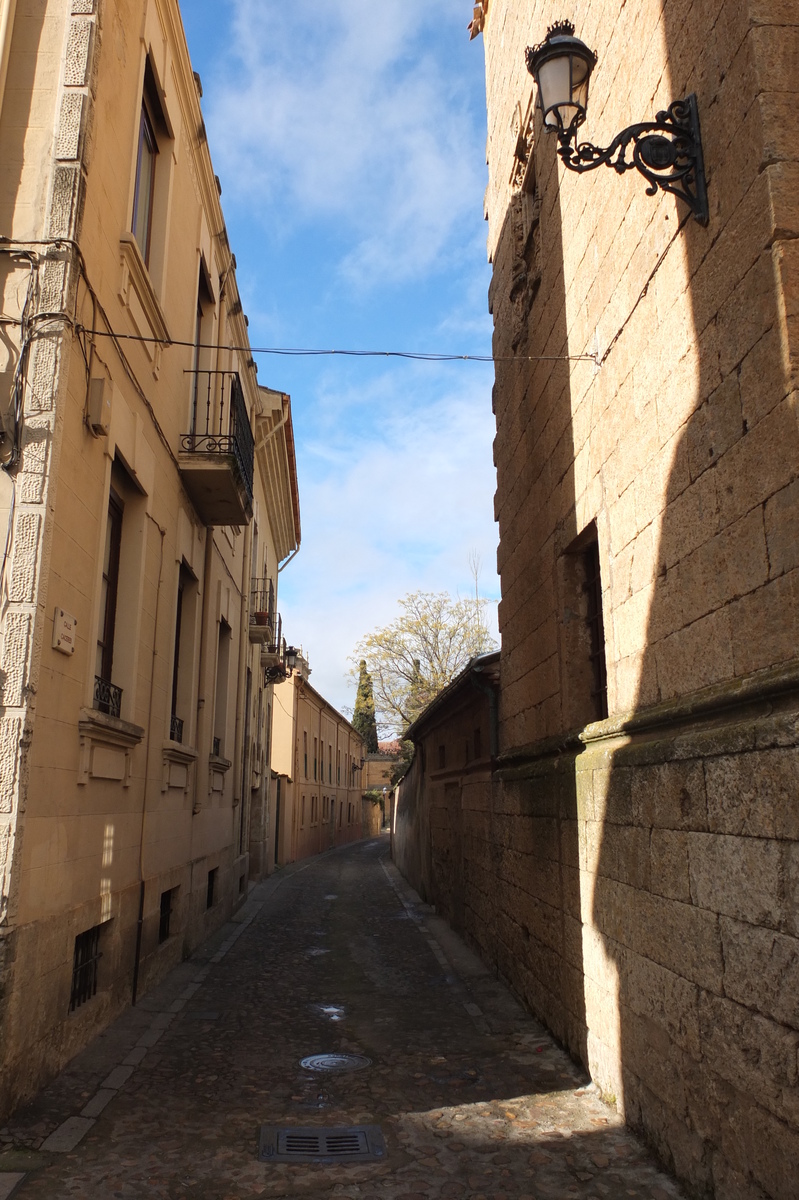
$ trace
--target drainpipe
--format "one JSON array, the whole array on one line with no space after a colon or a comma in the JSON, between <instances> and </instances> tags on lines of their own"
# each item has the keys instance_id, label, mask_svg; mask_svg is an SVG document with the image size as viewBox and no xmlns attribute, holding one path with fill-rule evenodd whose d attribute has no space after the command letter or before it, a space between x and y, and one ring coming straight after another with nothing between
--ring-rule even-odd
<instances>
[{"instance_id":1,"label":"drainpipe","mask_svg":"<svg viewBox=\"0 0 799 1200\"><path fill-rule=\"evenodd\" d=\"M200 787L200 778L206 779L206 773L202 770L203 756L203 748L206 743L206 733L207 715L204 691L206 682L208 650L207 642L210 623L211 589L211 578L213 554L213 527L206 527L206 534L203 577L203 595L201 619L198 687L195 743L199 755L195 767L193 815L198 814L202 806Z\"/></svg>"},{"instance_id":2,"label":"drainpipe","mask_svg":"<svg viewBox=\"0 0 799 1200\"><path fill-rule=\"evenodd\" d=\"M143 926L145 895L144 864L144 846L148 791L151 774L149 767L149 756L151 741L154 688L158 640L158 623L161 594L164 552L164 544L166 532L148 513L147 516L153 521L160 533L160 552L154 623L150 687L145 755L145 776L142 806L139 855L139 885L140 889L131 1003L135 1007L137 997Z\"/></svg>"},{"instance_id":3,"label":"drainpipe","mask_svg":"<svg viewBox=\"0 0 799 1200\"><path fill-rule=\"evenodd\" d=\"M234 786L233 803L234 809L239 803L244 804L244 787L242 754L244 741L248 731L243 728L244 722L243 718L245 703L247 657L249 646L248 611L249 605L249 581L251 565L252 541L252 524L246 527L242 574L242 588L240 604L240 638L234 745ZM245 819L244 809L242 806L241 821Z\"/></svg>"},{"instance_id":4,"label":"drainpipe","mask_svg":"<svg viewBox=\"0 0 799 1200\"><path fill-rule=\"evenodd\" d=\"M16 6L16 0L0 0L0 111L1 113L7 77Z\"/></svg>"}]
</instances>

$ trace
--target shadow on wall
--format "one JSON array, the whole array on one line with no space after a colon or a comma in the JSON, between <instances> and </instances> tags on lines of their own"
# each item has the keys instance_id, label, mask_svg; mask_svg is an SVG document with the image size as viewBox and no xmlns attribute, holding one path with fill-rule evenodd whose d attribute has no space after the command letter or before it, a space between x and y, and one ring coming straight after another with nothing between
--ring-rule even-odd
<instances>
[{"instance_id":1,"label":"shadow on wall","mask_svg":"<svg viewBox=\"0 0 799 1200\"><path fill-rule=\"evenodd\" d=\"M799 486L795 481L799 451L795 411L796 340L791 348L785 310L795 320L799 278L798 121L784 88L791 61L795 89L799 56L799 18L794 7L773 3L664 0L663 15L673 97L697 92L710 180L711 224L706 231L688 219L682 232L693 324L686 341L691 371L673 363L674 380L695 379L685 396L666 390L657 402L677 431L655 551L652 590L635 709L660 704L661 727L642 727L608 765L588 752L583 761L585 790L603 829L586 939L616 968L619 1026L603 1030L598 1014L615 1001L599 991L587 1019L598 1037L589 1061L602 1086L622 1096L626 1120L644 1131L665 1161L704 1195L781 1200L795 1196L799 1141L795 1056L799 1042L799 934L796 793L796 656L799 639ZM706 710L680 711L679 697L702 693ZM736 704L731 685L758 672Z\"/></svg>"},{"instance_id":2,"label":"shadow on wall","mask_svg":"<svg viewBox=\"0 0 799 1200\"><path fill-rule=\"evenodd\" d=\"M34 84L45 22L46 6L19 3L17 9L11 46L5 96L0 96L0 137L3 147L3 169L0 184L0 231L8 236L15 232L13 220L15 215L26 162L25 143L31 124L31 109L34 93ZM32 194L30 208L36 212L39 196ZM31 184L32 190L38 187L38 180ZM50 149L49 140L46 147L49 154Z\"/></svg>"}]
</instances>

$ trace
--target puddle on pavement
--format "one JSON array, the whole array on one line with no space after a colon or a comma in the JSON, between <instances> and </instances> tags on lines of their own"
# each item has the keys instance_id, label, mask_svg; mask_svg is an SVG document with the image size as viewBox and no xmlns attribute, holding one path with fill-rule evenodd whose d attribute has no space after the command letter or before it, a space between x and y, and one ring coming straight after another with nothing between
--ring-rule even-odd
<instances>
[{"instance_id":1,"label":"puddle on pavement","mask_svg":"<svg viewBox=\"0 0 799 1200\"><path fill-rule=\"evenodd\" d=\"M345 1007L326 1004L317 1004L312 1007L323 1016L334 1022L339 1022L345 1019Z\"/></svg>"}]
</instances>

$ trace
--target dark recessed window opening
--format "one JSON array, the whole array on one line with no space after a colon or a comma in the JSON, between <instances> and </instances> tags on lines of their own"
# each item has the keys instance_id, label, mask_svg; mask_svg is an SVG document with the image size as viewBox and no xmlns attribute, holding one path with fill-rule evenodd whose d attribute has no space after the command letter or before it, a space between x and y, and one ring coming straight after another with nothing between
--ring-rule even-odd
<instances>
[{"instance_id":1,"label":"dark recessed window opening","mask_svg":"<svg viewBox=\"0 0 799 1200\"><path fill-rule=\"evenodd\" d=\"M246 879L244 874L241 874L239 880L239 893L244 895Z\"/></svg>"},{"instance_id":2,"label":"dark recessed window opening","mask_svg":"<svg viewBox=\"0 0 799 1200\"><path fill-rule=\"evenodd\" d=\"M474 757L479 759L482 755L482 751L481 730L478 728L474 730L473 738L474 744Z\"/></svg>"},{"instance_id":3,"label":"dark recessed window opening","mask_svg":"<svg viewBox=\"0 0 799 1200\"><path fill-rule=\"evenodd\" d=\"M439 745L438 750L438 763L439 769L444 769L446 766L446 745Z\"/></svg>"},{"instance_id":4,"label":"dark recessed window opening","mask_svg":"<svg viewBox=\"0 0 799 1200\"><path fill-rule=\"evenodd\" d=\"M207 892L206 905L207 909L212 908L215 902L215 895L218 872L218 868L214 868L208 871L207 884Z\"/></svg>"},{"instance_id":5,"label":"dark recessed window opening","mask_svg":"<svg viewBox=\"0 0 799 1200\"><path fill-rule=\"evenodd\" d=\"M178 888L172 888L161 893L160 904L159 944L165 942L170 936L170 926L172 913Z\"/></svg>"},{"instance_id":6,"label":"dark recessed window opening","mask_svg":"<svg viewBox=\"0 0 799 1200\"><path fill-rule=\"evenodd\" d=\"M590 639L590 658L592 670L591 694L595 709L597 719L605 719L608 715L607 678L604 629L602 609L602 595L599 551L597 542L591 542L583 553L587 607L586 622L588 626Z\"/></svg>"},{"instance_id":7,"label":"dark recessed window opening","mask_svg":"<svg viewBox=\"0 0 799 1200\"><path fill-rule=\"evenodd\" d=\"M100 933L102 927L98 925L80 934L75 938L70 1006L69 1011L73 1011L94 996L97 991L98 965L101 954L99 949Z\"/></svg>"}]
</instances>

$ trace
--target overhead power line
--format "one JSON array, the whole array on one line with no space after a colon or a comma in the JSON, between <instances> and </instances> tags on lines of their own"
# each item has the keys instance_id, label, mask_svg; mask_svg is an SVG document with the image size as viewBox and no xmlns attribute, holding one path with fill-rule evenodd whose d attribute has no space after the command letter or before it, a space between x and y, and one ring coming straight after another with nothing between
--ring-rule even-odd
<instances>
[{"instance_id":1,"label":"overhead power line","mask_svg":"<svg viewBox=\"0 0 799 1200\"><path fill-rule=\"evenodd\" d=\"M134 334L125 334L100 330L89 330L80 325L75 325L76 332L122 340L215 351L222 350L243 354L309 357L332 356L348 357L397 358L419 361L444 362L464 361L483 362L546 361L589 361L596 364L597 360L595 354L532 356L534 355L502 356L407 351L272 347L261 347L235 344L219 346L215 343L197 343L192 341L175 339L165 342L161 339Z\"/></svg>"}]
</instances>

